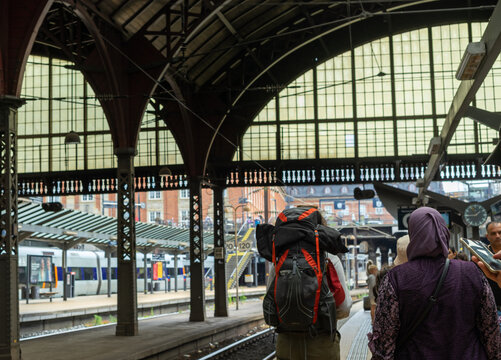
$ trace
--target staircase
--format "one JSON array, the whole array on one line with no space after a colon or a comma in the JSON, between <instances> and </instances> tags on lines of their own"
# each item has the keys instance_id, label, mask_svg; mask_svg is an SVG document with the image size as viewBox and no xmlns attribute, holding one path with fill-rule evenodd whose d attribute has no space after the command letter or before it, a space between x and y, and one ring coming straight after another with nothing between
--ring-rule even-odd
<instances>
[{"instance_id":1,"label":"staircase","mask_svg":"<svg viewBox=\"0 0 501 360\"><path fill-rule=\"evenodd\" d=\"M226 261L226 265L227 289L235 288L235 272L236 264L235 253L227 254ZM254 253L251 249L244 251L238 251L238 280L252 259ZM253 235L255 228L249 228L245 234L240 241L240 244L248 240L251 235Z\"/></svg>"}]
</instances>

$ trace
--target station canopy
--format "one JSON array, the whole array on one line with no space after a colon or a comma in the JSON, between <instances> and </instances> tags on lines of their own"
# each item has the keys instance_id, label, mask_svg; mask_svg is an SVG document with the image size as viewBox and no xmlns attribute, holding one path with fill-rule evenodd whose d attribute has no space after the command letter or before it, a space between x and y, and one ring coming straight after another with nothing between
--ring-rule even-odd
<instances>
[{"instance_id":1,"label":"station canopy","mask_svg":"<svg viewBox=\"0 0 501 360\"><path fill-rule=\"evenodd\" d=\"M109 246L116 247L117 233L117 219L113 217L88 213L67 209L59 211L47 211L38 203L34 203L28 200L20 199L18 207L19 235L20 241L30 239L51 243L59 247L75 246L81 243L91 244L97 247ZM136 247L144 251L157 248L166 252L187 251L189 243L189 229L150 223L136 222ZM213 248L213 233L204 231L204 250L209 250Z\"/></svg>"}]
</instances>

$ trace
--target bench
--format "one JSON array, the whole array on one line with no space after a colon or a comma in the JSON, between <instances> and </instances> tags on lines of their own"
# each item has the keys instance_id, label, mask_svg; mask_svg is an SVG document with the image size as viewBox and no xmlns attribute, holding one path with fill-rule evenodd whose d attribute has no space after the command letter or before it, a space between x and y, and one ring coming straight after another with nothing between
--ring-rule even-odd
<instances>
[{"instance_id":1,"label":"bench","mask_svg":"<svg viewBox=\"0 0 501 360\"><path fill-rule=\"evenodd\" d=\"M40 298L49 298L50 300L51 303L52 301L52 297L58 293L56 292L40 292L39 294Z\"/></svg>"}]
</instances>

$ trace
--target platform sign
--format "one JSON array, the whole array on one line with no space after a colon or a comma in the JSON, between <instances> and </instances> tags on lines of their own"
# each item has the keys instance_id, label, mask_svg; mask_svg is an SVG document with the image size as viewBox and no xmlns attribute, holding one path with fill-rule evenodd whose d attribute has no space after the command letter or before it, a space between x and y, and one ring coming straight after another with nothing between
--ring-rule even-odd
<instances>
[{"instance_id":1,"label":"platform sign","mask_svg":"<svg viewBox=\"0 0 501 360\"><path fill-rule=\"evenodd\" d=\"M408 221L411 214L415 209L416 208L406 208L404 209L398 209L398 229L401 230L408 230ZM451 224L450 218L451 212L448 210L438 210L443 218L448 228Z\"/></svg>"},{"instance_id":2,"label":"platform sign","mask_svg":"<svg viewBox=\"0 0 501 360\"><path fill-rule=\"evenodd\" d=\"M401 230L408 230L408 220L411 214L415 209L416 208L408 208L404 209L400 208L402 209L398 209L398 229Z\"/></svg>"},{"instance_id":3,"label":"platform sign","mask_svg":"<svg viewBox=\"0 0 501 360\"><path fill-rule=\"evenodd\" d=\"M336 210L345 210L346 208L346 204L345 200L335 200L334 202L334 206Z\"/></svg>"},{"instance_id":4,"label":"platform sign","mask_svg":"<svg viewBox=\"0 0 501 360\"><path fill-rule=\"evenodd\" d=\"M165 254L161 253L163 254L152 254L152 261L165 261Z\"/></svg>"}]
</instances>

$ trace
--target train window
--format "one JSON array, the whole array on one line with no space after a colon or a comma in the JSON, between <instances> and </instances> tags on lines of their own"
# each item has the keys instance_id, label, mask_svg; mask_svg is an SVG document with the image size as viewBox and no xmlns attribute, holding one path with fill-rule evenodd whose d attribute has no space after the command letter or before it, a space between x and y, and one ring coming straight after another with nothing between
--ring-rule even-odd
<instances>
[{"instance_id":1,"label":"train window","mask_svg":"<svg viewBox=\"0 0 501 360\"><path fill-rule=\"evenodd\" d=\"M97 280L97 276L96 269L92 267L74 267L70 270L75 273L75 280Z\"/></svg>"},{"instance_id":2,"label":"train window","mask_svg":"<svg viewBox=\"0 0 501 360\"><path fill-rule=\"evenodd\" d=\"M171 276L171 277L175 275L175 269L173 268L169 268L167 269L168 271L168 275Z\"/></svg>"},{"instance_id":3,"label":"train window","mask_svg":"<svg viewBox=\"0 0 501 360\"><path fill-rule=\"evenodd\" d=\"M144 279L144 268L138 268L138 279Z\"/></svg>"}]
</instances>

